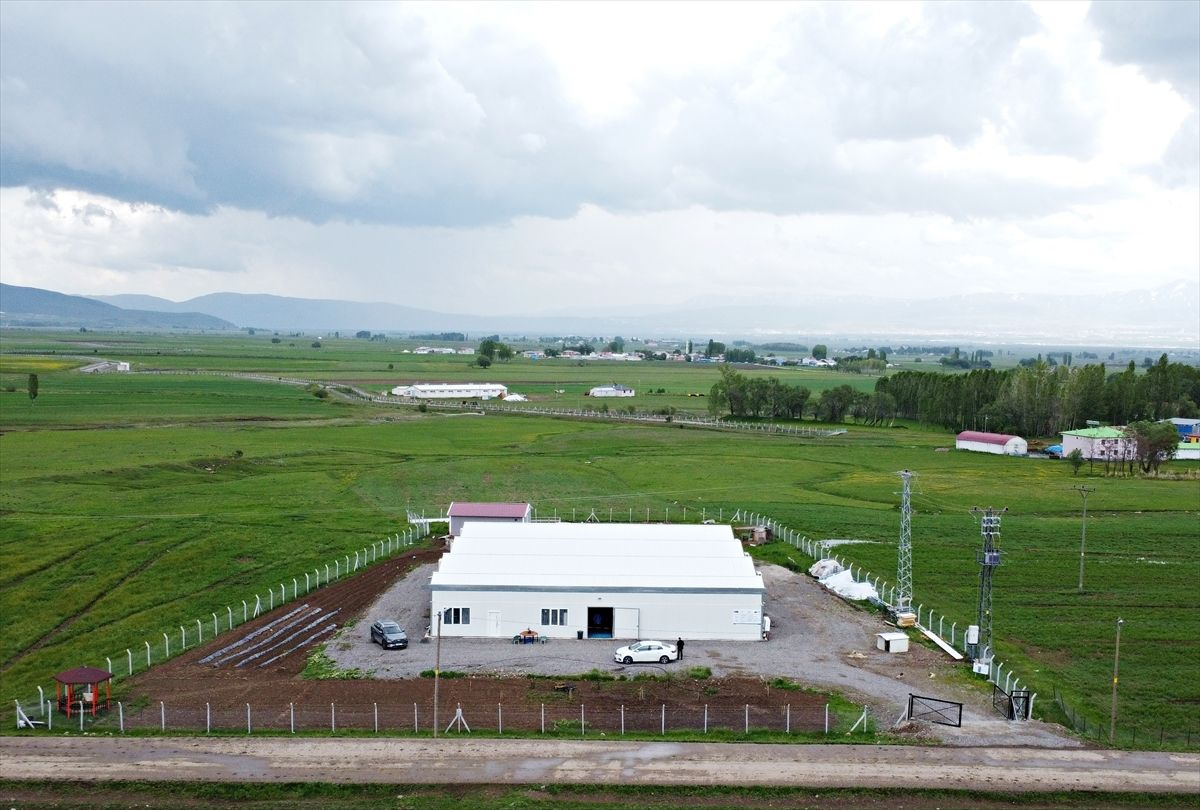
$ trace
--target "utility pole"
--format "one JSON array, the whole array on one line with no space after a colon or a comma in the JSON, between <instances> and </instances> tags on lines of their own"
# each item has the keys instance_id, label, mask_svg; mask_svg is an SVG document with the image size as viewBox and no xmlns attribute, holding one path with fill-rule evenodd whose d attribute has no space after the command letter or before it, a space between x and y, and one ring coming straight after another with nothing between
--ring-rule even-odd
<instances>
[{"instance_id":1,"label":"utility pole","mask_svg":"<svg viewBox=\"0 0 1200 810\"><path fill-rule=\"evenodd\" d=\"M439 609L436 620L437 626L434 679L433 715L432 719L433 733L435 739L438 735L438 708L440 664L441 623L442 615Z\"/></svg>"},{"instance_id":2,"label":"utility pole","mask_svg":"<svg viewBox=\"0 0 1200 810\"><path fill-rule=\"evenodd\" d=\"M980 580L977 610L978 638L973 666L974 673L990 675L993 649L992 579L995 568L1001 564L1001 553L998 546L1000 534L1001 515L1009 510L1006 508L998 511L989 507L985 509L973 508L972 513L982 515L981 524L982 548L977 558L980 565Z\"/></svg>"},{"instance_id":3,"label":"utility pole","mask_svg":"<svg viewBox=\"0 0 1200 810\"><path fill-rule=\"evenodd\" d=\"M1078 580L1078 592L1083 593L1084 573L1084 562L1086 541L1087 501L1088 495L1095 491L1095 487L1079 486L1072 487L1081 494L1083 502L1082 524L1081 535L1081 543Z\"/></svg>"},{"instance_id":4,"label":"utility pole","mask_svg":"<svg viewBox=\"0 0 1200 810\"><path fill-rule=\"evenodd\" d=\"M1123 623L1123 619L1118 618L1116 624L1116 631L1114 657L1114 664L1112 684L1111 712L1110 721L1110 732L1109 736L1110 744L1114 742L1115 734L1115 727L1117 715L1117 694L1119 663L1119 655L1120 633Z\"/></svg>"},{"instance_id":5,"label":"utility pole","mask_svg":"<svg viewBox=\"0 0 1200 810\"><path fill-rule=\"evenodd\" d=\"M901 524L898 551L897 593L892 611L897 615L912 612L912 566L910 482L914 474L907 469L899 473L902 480L901 507Z\"/></svg>"}]
</instances>

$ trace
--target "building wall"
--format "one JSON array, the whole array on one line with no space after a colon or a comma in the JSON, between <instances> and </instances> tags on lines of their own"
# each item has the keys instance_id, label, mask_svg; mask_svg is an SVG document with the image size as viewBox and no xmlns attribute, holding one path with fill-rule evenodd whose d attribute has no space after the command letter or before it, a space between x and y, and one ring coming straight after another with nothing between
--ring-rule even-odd
<instances>
[{"instance_id":1,"label":"building wall","mask_svg":"<svg viewBox=\"0 0 1200 810\"><path fill-rule=\"evenodd\" d=\"M631 389L627 389L619 390L608 387L597 387L590 390L590 396L595 397L631 397L635 396L635 390Z\"/></svg>"},{"instance_id":2,"label":"building wall","mask_svg":"<svg viewBox=\"0 0 1200 810\"><path fill-rule=\"evenodd\" d=\"M670 642L680 636L686 640L761 640L762 593L622 592L434 590L431 599L432 616L447 608L470 608L470 625L442 623L441 632L446 636L493 637L508 638L528 628L554 639L574 640L581 629L587 639L588 607L614 607L614 639L654 638ZM545 625L541 623L543 609L567 611L567 625ZM735 623L735 610L747 623Z\"/></svg>"},{"instance_id":3,"label":"building wall","mask_svg":"<svg viewBox=\"0 0 1200 810\"><path fill-rule=\"evenodd\" d=\"M1117 458L1125 458L1133 454L1134 449L1131 442L1126 439L1100 439L1089 437L1063 434L1063 458L1067 457L1074 449L1079 449L1084 459L1103 459L1110 448L1115 449Z\"/></svg>"},{"instance_id":4,"label":"building wall","mask_svg":"<svg viewBox=\"0 0 1200 810\"><path fill-rule=\"evenodd\" d=\"M1004 454L1005 450L1005 446L991 443L956 440L956 449L997 454Z\"/></svg>"},{"instance_id":5,"label":"building wall","mask_svg":"<svg viewBox=\"0 0 1200 810\"><path fill-rule=\"evenodd\" d=\"M449 522L449 535L456 537L461 533L464 522L506 523L516 523L529 522L528 517L484 517L462 516L451 516Z\"/></svg>"}]
</instances>

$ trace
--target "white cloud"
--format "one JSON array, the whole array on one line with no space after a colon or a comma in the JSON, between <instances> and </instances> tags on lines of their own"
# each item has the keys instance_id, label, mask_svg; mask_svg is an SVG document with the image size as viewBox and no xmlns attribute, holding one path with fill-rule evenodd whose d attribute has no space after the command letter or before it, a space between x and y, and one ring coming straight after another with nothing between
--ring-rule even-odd
<instances>
[{"instance_id":1,"label":"white cloud","mask_svg":"<svg viewBox=\"0 0 1200 810\"><path fill-rule=\"evenodd\" d=\"M6 281L80 292L147 292L177 299L219 290L390 300L433 309L529 311L626 306L633 288L649 303L675 298L727 300L732 293L784 298L817 290L895 289L900 293L1077 286L1114 290L1196 277L1200 126L1190 71L1199 37L1177 22L1179 4L1158 5L1141 21L1136 5L906 3L165 4L141 6L7 3L0 35L0 164L4 185L0 256Z\"/></svg>"}]
</instances>

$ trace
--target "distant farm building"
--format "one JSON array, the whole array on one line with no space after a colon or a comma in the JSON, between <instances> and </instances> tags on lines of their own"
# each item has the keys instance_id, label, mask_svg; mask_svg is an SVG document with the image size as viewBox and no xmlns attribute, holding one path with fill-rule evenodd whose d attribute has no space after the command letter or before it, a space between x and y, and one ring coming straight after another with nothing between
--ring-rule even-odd
<instances>
[{"instance_id":1,"label":"distant farm building","mask_svg":"<svg viewBox=\"0 0 1200 810\"><path fill-rule=\"evenodd\" d=\"M98 373L129 372L131 368L130 362L122 361L101 361L81 368L80 371L84 373Z\"/></svg>"},{"instance_id":2,"label":"distant farm building","mask_svg":"<svg viewBox=\"0 0 1200 810\"><path fill-rule=\"evenodd\" d=\"M1182 442L1200 443L1200 419L1188 418L1179 418L1177 417L1166 420L1173 424L1179 434L1180 440Z\"/></svg>"},{"instance_id":3,"label":"distant farm building","mask_svg":"<svg viewBox=\"0 0 1200 810\"><path fill-rule=\"evenodd\" d=\"M1064 457L1068 456L1075 450L1079 450L1085 459L1109 460L1131 458L1136 454L1133 440L1127 437L1123 428L1107 426L1063 432L1062 448Z\"/></svg>"},{"instance_id":4,"label":"distant farm building","mask_svg":"<svg viewBox=\"0 0 1200 810\"><path fill-rule=\"evenodd\" d=\"M1026 455L1028 451L1027 440L1014 435L977 431L963 431L956 436L956 449L1006 455Z\"/></svg>"},{"instance_id":5,"label":"distant farm building","mask_svg":"<svg viewBox=\"0 0 1200 810\"><path fill-rule=\"evenodd\" d=\"M635 390L618 384L593 387L588 393L589 396L596 397L635 397Z\"/></svg>"},{"instance_id":6,"label":"distant farm building","mask_svg":"<svg viewBox=\"0 0 1200 810\"><path fill-rule=\"evenodd\" d=\"M532 507L529 503L481 502L452 502L448 510L449 526L449 534L454 537L459 536L465 522L502 523L530 523L532 516Z\"/></svg>"},{"instance_id":7,"label":"distant farm building","mask_svg":"<svg viewBox=\"0 0 1200 810\"><path fill-rule=\"evenodd\" d=\"M500 384L466 383L422 383L394 387L391 392L393 395L418 399L483 399L504 398L508 392L507 387Z\"/></svg>"},{"instance_id":8,"label":"distant farm building","mask_svg":"<svg viewBox=\"0 0 1200 810\"><path fill-rule=\"evenodd\" d=\"M728 525L568 523L509 524L468 522L431 577L431 615L441 617L441 635L511 638L527 632L555 639L658 638L672 643L678 635L687 640L761 640L764 628L763 603L765 592L764 581Z\"/></svg>"}]
</instances>

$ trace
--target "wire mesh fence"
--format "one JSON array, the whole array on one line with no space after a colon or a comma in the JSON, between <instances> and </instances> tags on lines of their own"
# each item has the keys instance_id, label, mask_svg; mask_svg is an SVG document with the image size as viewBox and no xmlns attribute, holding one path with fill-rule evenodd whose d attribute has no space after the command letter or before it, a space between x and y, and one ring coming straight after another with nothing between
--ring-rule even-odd
<instances>
[{"instance_id":1,"label":"wire mesh fence","mask_svg":"<svg viewBox=\"0 0 1200 810\"><path fill-rule=\"evenodd\" d=\"M120 733L149 732L176 733L341 733L426 734L468 733L579 736L664 735L683 732L704 734L751 735L762 733L820 735L846 732L847 723L830 712L827 704L768 706L749 704L734 706L643 704L631 705L543 704L440 705L436 714L432 703L358 702L300 703L248 703L235 706L155 702L128 707L119 702L108 716L86 721L89 728L107 728Z\"/></svg>"}]
</instances>

